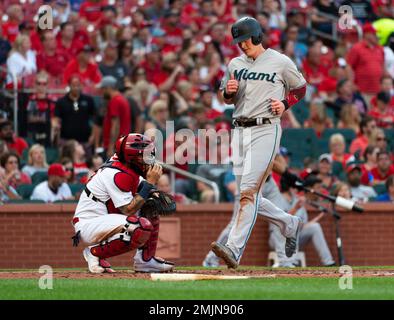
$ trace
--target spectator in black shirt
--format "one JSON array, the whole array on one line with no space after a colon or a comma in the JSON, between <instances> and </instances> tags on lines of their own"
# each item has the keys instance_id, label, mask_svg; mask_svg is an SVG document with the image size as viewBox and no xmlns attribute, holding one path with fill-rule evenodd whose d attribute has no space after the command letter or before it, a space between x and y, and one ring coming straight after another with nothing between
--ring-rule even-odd
<instances>
[{"instance_id":1,"label":"spectator in black shirt","mask_svg":"<svg viewBox=\"0 0 394 320\"><path fill-rule=\"evenodd\" d=\"M66 140L75 139L83 145L86 151L90 151L93 141L91 123L95 115L95 105L92 97L84 94L80 91L82 90L81 82L78 76L72 76L69 82L70 92L56 102L54 125L56 127L58 136L62 140Z\"/></svg>"},{"instance_id":2,"label":"spectator in black shirt","mask_svg":"<svg viewBox=\"0 0 394 320\"><path fill-rule=\"evenodd\" d=\"M338 18L338 9L332 1L328 0L316 0L313 5L314 9L313 9L311 18L313 27L324 33L331 34L332 32L332 26L333 18Z\"/></svg>"},{"instance_id":3,"label":"spectator in black shirt","mask_svg":"<svg viewBox=\"0 0 394 320\"><path fill-rule=\"evenodd\" d=\"M0 65L1 65L5 64L8 57L8 53L10 52L11 48L10 42L3 38L2 32L2 28L0 28Z\"/></svg>"},{"instance_id":4,"label":"spectator in black shirt","mask_svg":"<svg viewBox=\"0 0 394 320\"><path fill-rule=\"evenodd\" d=\"M357 20L363 24L366 22L370 21L370 22L374 21L377 17L373 10L371 3L367 0L346 0L342 2L341 6L347 5L351 7L352 9L353 18Z\"/></svg>"}]
</instances>

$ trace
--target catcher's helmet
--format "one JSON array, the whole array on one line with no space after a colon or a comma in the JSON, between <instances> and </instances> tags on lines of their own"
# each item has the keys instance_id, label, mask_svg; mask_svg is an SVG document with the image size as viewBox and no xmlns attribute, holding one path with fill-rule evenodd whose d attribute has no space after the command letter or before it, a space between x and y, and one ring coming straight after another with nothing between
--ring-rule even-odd
<instances>
[{"instance_id":1,"label":"catcher's helmet","mask_svg":"<svg viewBox=\"0 0 394 320\"><path fill-rule=\"evenodd\" d=\"M130 165L136 165L140 170L145 171L145 166L154 164L155 158L155 147L153 142L147 136L140 134L132 133L120 137L117 141L115 147L115 151L118 158L120 162Z\"/></svg>"},{"instance_id":2,"label":"catcher's helmet","mask_svg":"<svg viewBox=\"0 0 394 320\"><path fill-rule=\"evenodd\" d=\"M233 39L232 43L235 44L246 40L251 38L253 45L257 45L261 44L263 36L263 32L261 26L257 20L251 17L244 17L236 21L232 26L231 31Z\"/></svg>"}]
</instances>

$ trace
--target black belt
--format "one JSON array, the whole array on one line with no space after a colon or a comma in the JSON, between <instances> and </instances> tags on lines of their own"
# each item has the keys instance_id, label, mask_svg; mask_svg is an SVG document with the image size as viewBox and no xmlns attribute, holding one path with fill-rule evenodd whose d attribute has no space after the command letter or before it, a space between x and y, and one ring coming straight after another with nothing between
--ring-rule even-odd
<instances>
[{"instance_id":1,"label":"black belt","mask_svg":"<svg viewBox=\"0 0 394 320\"><path fill-rule=\"evenodd\" d=\"M268 118L236 118L234 119L233 120L233 125L236 127L249 127L266 124L271 124L271 120Z\"/></svg>"},{"instance_id":2,"label":"black belt","mask_svg":"<svg viewBox=\"0 0 394 320\"><path fill-rule=\"evenodd\" d=\"M84 190L85 192L89 198L96 202L100 202L102 203L104 202L100 200L94 196L90 190L89 190L86 186Z\"/></svg>"}]
</instances>

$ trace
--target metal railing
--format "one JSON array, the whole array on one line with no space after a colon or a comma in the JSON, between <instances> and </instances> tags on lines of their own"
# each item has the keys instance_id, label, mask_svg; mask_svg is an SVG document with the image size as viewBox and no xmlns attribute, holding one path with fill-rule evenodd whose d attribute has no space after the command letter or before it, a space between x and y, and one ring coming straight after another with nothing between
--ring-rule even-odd
<instances>
[{"instance_id":1,"label":"metal railing","mask_svg":"<svg viewBox=\"0 0 394 320\"><path fill-rule=\"evenodd\" d=\"M175 192L175 173L177 173L188 178L201 182L208 185L209 186L213 189L215 199L215 203L219 203L220 199L220 193L218 185L214 182L207 179L199 176L197 175L181 169L169 164L160 161L156 161L164 168L170 171L171 179L171 184L172 192Z\"/></svg>"}]
</instances>

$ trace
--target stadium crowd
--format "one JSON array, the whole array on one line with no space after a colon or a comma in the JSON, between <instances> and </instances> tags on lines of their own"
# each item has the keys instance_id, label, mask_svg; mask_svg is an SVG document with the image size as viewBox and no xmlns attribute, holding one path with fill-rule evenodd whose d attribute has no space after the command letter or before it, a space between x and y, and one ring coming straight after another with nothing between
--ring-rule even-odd
<instances>
[{"instance_id":1,"label":"stadium crowd","mask_svg":"<svg viewBox=\"0 0 394 320\"><path fill-rule=\"evenodd\" d=\"M0 111L0 200L4 202L25 199L48 202L76 200L87 180L114 151L114 142L120 134L156 129L162 134L165 142L159 153L175 152L179 144L166 129L166 121L174 121L176 131L187 128L197 133L197 129L211 129L222 132L230 132L233 107L225 104L218 90L228 62L241 53L238 47L231 44L230 25L245 14L256 17L264 31L263 45L287 54L303 73L308 83L306 98L283 115L282 128L304 132L313 131L316 148L300 159L295 159L298 150L283 137L280 155L300 177L317 176L320 190L360 201L394 201L394 85L394 8L389 0L302 1L250 0L149 0L145 1L129 0L57 0L49 1L27 0L3 0L0 5L0 56L2 88ZM224 157L221 152L219 164L186 162L175 166L219 183L222 201L233 201L236 190L229 159L230 151ZM214 191L207 185L176 175L176 200L182 203L214 202ZM41 29L38 24L40 5L52 6L53 24L52 29ZM164 190L170 190L170 176L165 174L158 185ZM13 115L13 90L18 90L18 115ZM340 13L339 5L353 8L352 17ZM227 142L217 139L218 149ZM13 119L17 119L17 135L14 128ZM280 177L273 177L280 186Z\"/></svg>"}]
</instances>

